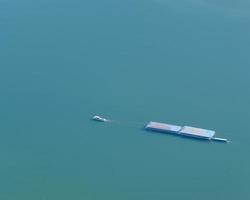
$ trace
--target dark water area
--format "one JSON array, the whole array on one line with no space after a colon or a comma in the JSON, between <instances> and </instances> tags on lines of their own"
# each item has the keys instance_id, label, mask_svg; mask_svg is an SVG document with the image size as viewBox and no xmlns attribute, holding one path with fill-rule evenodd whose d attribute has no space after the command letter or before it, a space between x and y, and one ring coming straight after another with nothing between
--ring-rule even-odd
<instances>
[{"instance_id":1,"label":"dark water area","mask_svg":"<svg viewBox=\"0 0 250 200\"><path fill-rule=\"evenodd\" d=\"M250 111L249 107L250 97L250 3L245 0L236 1L186 0L177 2L172 0L84 1L77 0L13 1L2 0L0 4L0 133L0 199L10 200L99 199L167 199L178 200L219 199L224 200L249 199L250 165ZM228 138L232 143L226 144L188 139L165 134L157 134L142 130L144 125L150 120L180 125L187 125L216 130L216 136ZM111 123L96 123L89 119L96 114L115 120Z\"/></svg>"}]
</instances>

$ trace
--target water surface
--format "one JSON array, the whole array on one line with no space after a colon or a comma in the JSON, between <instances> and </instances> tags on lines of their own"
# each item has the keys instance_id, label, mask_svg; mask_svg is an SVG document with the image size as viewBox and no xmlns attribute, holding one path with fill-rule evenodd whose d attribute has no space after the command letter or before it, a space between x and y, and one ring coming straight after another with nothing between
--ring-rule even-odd
<instances>
[{"instance_id":1,"label":"water surface","mask_svg":"<svg viewBox=\"0 0 250 200\"><path fill-rule=\"evenodd\" d=\"M189 199L220 199L224 200L249 199L250 165L250 127L249 123L250 81L250 3L246 0L235 1L191 0L175 1L171 0L85 1L76 0L68 1L57 1L5 0L0 2L0 101L1 105L0 120L0 176L0 198L5 200L100 199L170 199L174 200ZM231 144L210 143L176 137L170 135L152 134L141 129L150 120L182 125L196 126L217 130L217 135L232 140ZM88 119L96 113L117 120L117 122L108 124L95 123Z\"/></svg>"}]
</instances>

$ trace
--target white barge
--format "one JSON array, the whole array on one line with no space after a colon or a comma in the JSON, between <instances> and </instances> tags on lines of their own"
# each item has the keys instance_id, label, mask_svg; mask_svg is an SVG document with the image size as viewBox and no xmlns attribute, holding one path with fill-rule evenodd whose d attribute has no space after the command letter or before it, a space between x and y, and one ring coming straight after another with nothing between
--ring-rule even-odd
<instances>
[{"instance_id":1,"label":"white barge","mask_svg":"<svg viewBox=\"0 0 250 200\"><path fill-rule=\"evenodd\" d=\"M150 130L158 132L167 133L171 133L177 135L183 136L200 139L208 140L212 140L222 142L228 142L228 140L223 138L217 138L213 136L215 136L215 132L214 130L210 130L199 128L187 126L180 126L163 123L155 122L150 121L145 127L146 130Z\"/></svg>"}]
</instances>

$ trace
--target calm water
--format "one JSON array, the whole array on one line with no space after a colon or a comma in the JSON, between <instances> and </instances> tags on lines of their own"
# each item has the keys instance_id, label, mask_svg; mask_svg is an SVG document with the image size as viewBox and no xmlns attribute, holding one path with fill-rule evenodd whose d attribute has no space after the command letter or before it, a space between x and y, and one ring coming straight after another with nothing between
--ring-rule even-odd
<instances>
[{"instance_id":1,"label":"calm water","mask_svg":"<svg viewBox=\"0 0 250 200\"><path fill-rule=\"evenodd\" d=\"M195 0L129 0L125 1L109 0L82 1L50 0L39 1L25 0L1 0L0 5L0 116L0 199L13 200L119 199L124 200L137 199L206 200L217 199L221 200L250 199L250 122L250 88L250 3L246 0L235 1ZM218 136L225 137L231 140L231 144L210 143L141 131L144 124L150 120L215 129ZM95 113L118 120L114 123L107 124L95 123L88 119Z\"/></svg>"}]
</instances>

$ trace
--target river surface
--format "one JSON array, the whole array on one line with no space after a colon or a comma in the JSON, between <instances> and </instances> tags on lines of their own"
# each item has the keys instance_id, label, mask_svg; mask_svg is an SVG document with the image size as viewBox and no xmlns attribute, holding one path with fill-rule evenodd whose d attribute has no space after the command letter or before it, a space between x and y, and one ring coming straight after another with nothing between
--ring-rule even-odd
<instances>
[{"instance_id":1,"label":"river surface","mask_svg":"<svg viewBox=\"0 0 250 200\"><path fill-rule=\"evenodd\" d=\"M219 0L128 0L124 1L110 0L70 0L37 0L1 0L0 5L0 176L0 200L66 200L70 199L147 200L187 200L221 200L250 199L250 105L250 2L246 0L231 1ZM144 131L143 126L150 120L180 125L187 125L216 130L216 136L229 139L231 143L227 144L187 139L165 134L157 134ZM89 119L96 114L115 120L111 123L97 123Z\"/></svg>"}]
</instances>

